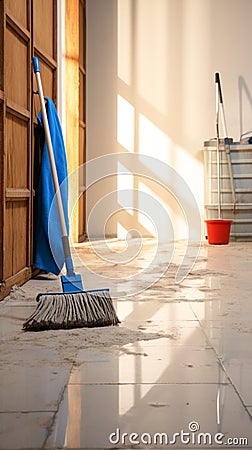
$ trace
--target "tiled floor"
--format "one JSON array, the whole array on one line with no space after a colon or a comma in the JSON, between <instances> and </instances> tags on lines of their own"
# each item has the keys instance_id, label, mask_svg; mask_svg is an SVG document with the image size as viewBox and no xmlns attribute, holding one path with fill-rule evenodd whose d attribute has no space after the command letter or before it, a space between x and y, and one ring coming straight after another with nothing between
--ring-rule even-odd
<instances>
[{"instance_id":1,"label":"tiled floor","mask_svg":"<svg viewBox=\"0 0 252 450\"><path fill-rule=\"evenodd\" d=\"M104 260L100 263L86 244L77 248L79 258L78 269L91 285L94 275L81 266L81 258L88 254L89 267L106 281L116 294L113 301L121 322L119 327L32 332L22 332L22 323L35 308L34 293L46 290L58 292L59 279L31 280L20 288L14 289L11 295L0 304L1 365L0 370L0 449L53 449L58 448L81 449L132 448L252 448L252 305L251 301L252 243L231 243L226 246L211 246L203 244L196 264L181 283L175 283L175 276L184 251L185 243L178 243L172 263L162 277L165 250L158 266L134 279L134 271L147 267L154 244L150 241L137 258L122 266L116 265L114 260L109 264ZM116 242L112 242L110 247L120 253ZM126 294L129 285L131 295Z\"/></svg>"}]
</instances>

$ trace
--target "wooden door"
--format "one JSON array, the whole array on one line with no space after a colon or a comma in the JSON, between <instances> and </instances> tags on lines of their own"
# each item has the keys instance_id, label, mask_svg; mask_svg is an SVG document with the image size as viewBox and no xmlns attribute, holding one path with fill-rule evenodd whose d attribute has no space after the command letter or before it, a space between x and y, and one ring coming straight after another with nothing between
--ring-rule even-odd
<instances>
[{"instance_id":1,"label":"wooden door","mask_svg":"<svg viewBox=\"0 0 252 450\"><path fill-rule=\"evenodd\" d=\"M84 1L80 0L79 3L79 165L85 164L86 158L86 101L85 97L86 89L86 6ZM83 241L86 236L86 225L85 202L85 193L83 193L79 200L79 228L78 237L79 241ZM80 185L82 184L82 180L80 180Z\"/></svg>"},{"instance_id":2,"label":"wooden door","mask_svg":"<svg viewBox=\"0 0 252 450\"><path fill-rule=\"evenodd\" d=\"M66 139L66 147L68 162L68 170L70 174L75 172L76 176L71 181L72 187L70 190L70 203L76 200L76 193L83 184L82 175L82 171L78 172L77 168L84 163L86 158L85 151L86 122L85 109L86 75L86 71L85 67L86 59L85 51L86 45L86 5L84 0L65 0L65 48L64 61L66 85L64 103L65 101ZM85 196L83 193L71 214L71 236L74 241L81 241L85 239L85 227L86 223L85 212ZM71 200L71 195L73 195L73 199Z\"/></svg>"},{"instance_id":3,"label":"wooden door","mask_svg":"<svg viewBox=\"0 0 252 450\"><path fill-rule=\"evenodd\" d=\"M4 52L4 4L2 0L0 0L0 294L3 287L3 245L4 239L3 226L4 222L3 211L3 207L5 194L4 189L4 136L5 126L4 119L5 115L4 92L4 66L3 62Z\"/></svg>"},{"instance_id":4,"label":"wooden door","mask_svg":"<svg viewBox=\"0 0 252 450\"><path fill-rule=\"evenodd\" d=\"M31 174L31 92L30 71L31 49L31 4L25 0L16 1L12 0L1 1L1 18L3 41L1 64L3 76L2 81L2 92L3 100L1 109L3 132L1 150L1 163L2 169L1 178L2 182L1 207L1 232L2 238L1 253L1 295L6 294L11 286L29 278L31 273L30 232L32 195Z\"/></svg>"},{"instance_id":5,"label":"wooden door","mask_svg":"<svg viewBox=\"0 0 252 450\"><path fill-rule=\"evenodd\" d=\"M0 298L6 295L13 284L21 284L30 278L31 274L33 247L33 200L34 192L33 188L34 134L34 113L39 111L38 100L33 101L34 78L31 63L33 55L39 56L41 63L41 71L45 94L56 100L57 91L56 84L57 57L56 53L57 35L56 21L57 19L56 0L0 0L0 167L1 186L0 201Z\"/></svg>"}]
</instances>

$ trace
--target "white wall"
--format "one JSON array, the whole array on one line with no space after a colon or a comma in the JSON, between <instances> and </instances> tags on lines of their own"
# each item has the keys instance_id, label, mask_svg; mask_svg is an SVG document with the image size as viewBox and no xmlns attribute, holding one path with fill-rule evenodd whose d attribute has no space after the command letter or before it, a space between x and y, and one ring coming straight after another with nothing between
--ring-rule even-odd
<instances>
[{"instance_id":1,"label":"white wall","mask_svg":"<svg viewBox=\"0 0 252 450\"><path fill-rule=\"evenodd\" d=\"M91 159L103 155L125 151L134 154L145 154L155 156L177 172L186 182L192 191L204 220L203 179L203 161L202 146L204 141L215 136L215 92L214 75L218 70L221 76L228 135L239 141L240 134L252 128L252 75L250 50L251 38L252 0L87 0L87 158ZM153 181L145 182L132 175L132 167L127 167L128 176L111 176L88 190L87 197L88 213L102 196L123 186L141 189L158 199L164 206L172 221L176 238L185 238L187 231L186 224L180 206L170 193L156 185L155 178L158 174L153 170ZM152 231L152 226L135 210L128 210L129 201L114 196L110 198L115 210L122 206L125 210L115 215L108 222L106 232L112 235L134 227L145 234ZM92 220L90 234L100 236L103 232L103 224L98 220ZM117 160L102 160L107 172L116 173ZM137 191L134 191L131 202L133 208L140 208L140 203L137 199ZM100 217L105 217L106 205L99 204ZM157 222L158 218L155 210L153 220ZM175 178L174 186L180 181Z\"/></svg>"}]
</instances>

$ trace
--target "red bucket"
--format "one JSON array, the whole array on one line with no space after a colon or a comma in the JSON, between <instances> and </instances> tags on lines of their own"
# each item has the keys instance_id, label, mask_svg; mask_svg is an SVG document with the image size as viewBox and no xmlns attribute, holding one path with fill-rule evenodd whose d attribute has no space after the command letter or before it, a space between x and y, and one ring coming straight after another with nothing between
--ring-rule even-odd
<instances>
[{"instance_id":1,"label":"red bucket","mask_svg":"<svg viewBox=\"0 0 252 450\"><path fill-rule=\"evenodd\" d=\"M218 245L224 245L229 243L230 231L232 220L227 220L219 219L217 220L206 220L207 228L208 240L209 244Z\"/></svg>"}]
</instances>

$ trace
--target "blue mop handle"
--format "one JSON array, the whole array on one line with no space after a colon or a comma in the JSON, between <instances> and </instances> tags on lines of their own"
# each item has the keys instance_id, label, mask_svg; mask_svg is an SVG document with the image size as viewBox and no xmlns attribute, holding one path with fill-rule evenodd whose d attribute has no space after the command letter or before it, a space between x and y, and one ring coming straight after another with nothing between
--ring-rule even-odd
<instances>
[{"instance_id":1,"label":"blue mop handle","mask_svg":"<svg viewBox=\"0 0 252 450\"><path fill-rule=\"evenodd\" d=\"M40 72L40 68L39 61L37 57L33 57L33 64L34 72L35 74L39 72Z\"/></svg>"}]
</instances>

